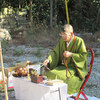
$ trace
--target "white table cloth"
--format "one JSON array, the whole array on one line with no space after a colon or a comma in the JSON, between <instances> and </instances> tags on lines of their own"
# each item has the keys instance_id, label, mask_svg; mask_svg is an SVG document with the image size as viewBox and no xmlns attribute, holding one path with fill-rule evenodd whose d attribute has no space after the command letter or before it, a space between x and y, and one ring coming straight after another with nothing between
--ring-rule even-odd
<instances>
[{"instance_id":1,"label":"white table cloth","mask_svg":"<svg viewBox=\"0 0 100 100\"><path fill-rule=\"evenodd\" d=\"M38 84L34 83L29 80L28 80L25 78L17 78L13 77L13 83L15 92L15 96L17 100L66 100L67 96L67 84L63 83L59 84L55 86L51 86L44 84Z\"/></svg>"}]
</instances>

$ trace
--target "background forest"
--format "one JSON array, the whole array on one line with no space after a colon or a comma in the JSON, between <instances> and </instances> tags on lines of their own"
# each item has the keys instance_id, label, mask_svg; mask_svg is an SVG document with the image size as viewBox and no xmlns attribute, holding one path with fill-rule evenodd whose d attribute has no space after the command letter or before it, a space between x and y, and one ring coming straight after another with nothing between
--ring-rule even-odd
<instances>
[{"instance_id":1,"label":"background forest","mask_svg":"<svg viewBox=\"0 0 100 100\"><path fill-rule=\"evenodd\" d=\"M21 36L26 32L28 35L35 35L35 38L33 37L35 39L36 39L36 35L38 36L42 34L45 37L49 37L50 34L54 36L53 34L50 33L54 33L60 32L60 30L61 26L67 23L66 17L65 0L0 0L0 24L1 28L6 28L10 31L13 36L14 37L18 37L19 33ZM85 33L83 32L91 33L92 35L96 34L98 38L97 40L99 41L100 27L100 0L67 0L69 15L69 23L72 24L76 33ZM38 35L37 34L38 32Z\"/></svg>"}]
</instances>

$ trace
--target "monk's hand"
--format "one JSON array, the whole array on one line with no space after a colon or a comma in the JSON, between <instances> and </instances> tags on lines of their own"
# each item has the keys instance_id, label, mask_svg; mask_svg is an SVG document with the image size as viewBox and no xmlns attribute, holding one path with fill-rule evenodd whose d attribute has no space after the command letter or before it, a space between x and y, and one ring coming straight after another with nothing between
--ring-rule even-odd
<instances>
[{"instance_id":1,"label":"monk's hand","mask_svg":"<svg viewBox=\"0 0 100 100\"><path fill-rule=\"evenodd\" d=\"M70 57L72 57L72 52L66 51L64 51L63 56L67 58Z\"/></svg>"},{"instance_id":2,"label":"monk's hand","mask_svg":"<svg viewBox=\"0 0 100 100\"><path fill-rule=\"evenodd\" d=\"M46 59L43 63L44 67L45 65L46 67L49 62L49 59Z\"/></svg>"}]
</instances>

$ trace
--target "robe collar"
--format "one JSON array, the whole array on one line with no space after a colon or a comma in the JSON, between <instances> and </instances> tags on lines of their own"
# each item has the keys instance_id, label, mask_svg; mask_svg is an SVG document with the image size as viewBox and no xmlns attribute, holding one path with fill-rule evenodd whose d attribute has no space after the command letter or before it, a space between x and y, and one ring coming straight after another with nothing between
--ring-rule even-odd
<instances>
[{"instance_id":1,"label":"robe collar","mask_svg":"<svg viewBox=\"0 0 100 100\"><path fill-rule=\"evenodd\" d=\"M66 42L67 46L67 48L70 44L74 37L74 34L69 42Z\"/></svg>"},{"instance_id":2,"label":"robe collar","mask_svg":"<svg viewBox=\"0 0 100 100\"><path fill-rule=\"evenodd\" d=\"M65 42L65 50L67 50L71 52L74 45L76 38L75 40L75 35L73 35L73 36L69 43L68 48L67 46L67 42Z\"/></svg>"}]
</instances>

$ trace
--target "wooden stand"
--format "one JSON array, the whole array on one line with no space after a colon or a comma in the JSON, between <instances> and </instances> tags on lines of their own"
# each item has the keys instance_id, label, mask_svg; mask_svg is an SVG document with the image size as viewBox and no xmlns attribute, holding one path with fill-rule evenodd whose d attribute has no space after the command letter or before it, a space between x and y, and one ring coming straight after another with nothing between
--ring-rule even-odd
<instances>
[{"instance_id":1,"label":"wooden stand","mask_svg":"<svg viewBox=\"0 0 100 100\"><path fill-rule=\"evenodd\" d=\"M0 42L0 59L1 65L2 77L4 86L5 96L5 100L9 100L8 99L7 86L6 79L5 81L5 76L3 64L2 49L1 46L1 40Z\"/></svg>"}]
</instances>

